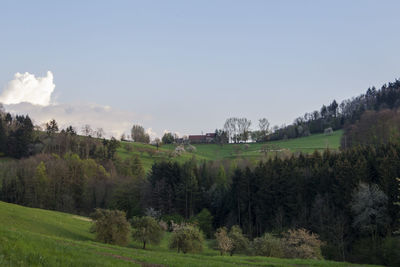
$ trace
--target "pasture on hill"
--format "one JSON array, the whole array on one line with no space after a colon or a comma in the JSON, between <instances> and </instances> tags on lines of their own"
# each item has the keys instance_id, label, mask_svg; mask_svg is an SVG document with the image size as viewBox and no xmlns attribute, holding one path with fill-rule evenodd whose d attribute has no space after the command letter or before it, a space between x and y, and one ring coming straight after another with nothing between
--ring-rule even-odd
<instances>
[{"instance_id":1,"label":"pasture on hill","mask_svg":"<svg viewBox=\"0 0 400 267\"><path fill-rule=\"evenodd\" d=\"M132 242L126 247L122 247L95 242L93 234L89 231L91 223L88 218L70 214L33 208L23 207L18 205L0 202L0 266L134 266L154 266L158 267L167 266L281 266L358 266L347 263L328 261L292 259L284 259L261 257L239 256L220 256L218 251L211 249L214 243L210 240L207 241L206 247L201 254L178 254L175 250L171 251L167 247L170 235L167 233L159 246L150 246L145 250L141 250L141 244Z\"/></svg>"},{"instance_id":2,"label":"pasture on hill","mask_svg":"<svg viewBox=\"0 0 400 267\"><path fill-rule=\"evenodd\" d=\"M284 153L288 154L293 153L300 152L308 154L312 153L316 150L321 152L327 149L337 151L340 146L340 140L343 134L343 130L337 130L330 135L320 134L316 134L305 137L285 140L273 141L263 143L231 144L226 144L222 145L216 144L193 144L197 151L192 152L184 152L179 156L173 156L172 153L176 148L175 144L162 145L158 150L155 146L140 143L128 142L121 142L121 146L117 151L117 155L124 159L128 157L137 156L139 157L146 171L150 170L153 163L162 160L172 159L179 162L183 162L188 160L195 156L197 160L212 160L237 159L241 158L256 161L265 158L265 156L272 156Z\"/></svg>"}]
</instances>

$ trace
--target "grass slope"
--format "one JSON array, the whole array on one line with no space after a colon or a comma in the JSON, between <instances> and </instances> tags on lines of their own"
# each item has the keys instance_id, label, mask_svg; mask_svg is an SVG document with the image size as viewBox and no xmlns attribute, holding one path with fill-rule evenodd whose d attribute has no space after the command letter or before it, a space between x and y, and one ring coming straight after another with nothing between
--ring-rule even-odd
<instances>
[{"instance_id":1,"label":"grass slope","mask_svg":"<svg viewBox=\"0 0 400 267\"><path fill-rule=\"evenodd\" d=\"M89 232L90 222L87 218L69 214L26 207L0 202L0 266L127 266L258 266L358 266L345 263L326 261L301 260L240 256L219 256L217 251L206 248L202 254L181 254L167 249L169 235L166 235L160 246L149 246L148 250L140 250L140 245L133 242L127 247L121 247L94 242L94 235Z\"/></svg>"},{"instance_id":2,"label":"grass slope","mask_svg":"<svg viewBox=\"0 0 400 267\"><path fill-rule=\"evenodd\" d=\"M280 150L285 149L291 152L313 153L315 150L322 151L328 148L334 150L338 150L340 146L340 139L344 131L340 130L334 132L332 135L318 134L311 135L307 137L286 140L274 141L263 143L235 144L226 144L222 146L215 144L193 144L196 148L196 152L192 153L186 152L180 156L172 159L179 162L183 162L189 159L194 155L198 160L212 160L233 159L244 158L252 160L260 160L263 156L261 150L263 146L269 146L275 150ZM158 151L154 146L138 143L133 143L123 142L121 147L117 151L118 156L125 158L133 156L140 157L145 169L149 170L154 162L169 159L169 154L175 149L175 145L163 145ZM154 153L147 153L150 149ZM270 152L273 156L277 152Z\"/></svg>"}]
</instances>

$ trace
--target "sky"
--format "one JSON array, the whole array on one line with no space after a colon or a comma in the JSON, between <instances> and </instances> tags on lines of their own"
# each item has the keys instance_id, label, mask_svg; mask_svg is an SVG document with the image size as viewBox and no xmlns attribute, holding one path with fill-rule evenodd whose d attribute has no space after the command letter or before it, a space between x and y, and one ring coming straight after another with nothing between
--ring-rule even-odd
<instances>
[{"instance_id":1,"label":"sky","mask_svg":"<svg viewBox=\"0 0 400 267\"><path fill-rule=\"evenodd\" d=\"M400 77L400 30L399 1L254 1L217 0L185 1L6 1L0 1L0 100L8 111L20 114L29 114L38 125L53 118L63 127L71 124L79 129L85 123L95 128L102 127L107 134L117 136L124 132L128 133L133 124L141 124L154 137L169 131L185 134L200 134L221 128L228 117L245 117L252 120L255 130L258 118L267 118L272 125L290 124L297 117L317 109L335 99L339 102L365 92L368 87L381 85Z\"/></svg>"}]
</instances>

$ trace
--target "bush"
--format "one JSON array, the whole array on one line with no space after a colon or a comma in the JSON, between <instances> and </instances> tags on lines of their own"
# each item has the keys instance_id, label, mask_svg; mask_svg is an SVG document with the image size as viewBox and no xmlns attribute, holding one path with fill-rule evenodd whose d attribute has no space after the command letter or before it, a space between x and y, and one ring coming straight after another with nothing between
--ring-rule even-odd
<instances>
[{"instance_id":1,"label":"bush","mask_svg":"<svg viewBox=\"0 0 400 267\"><path fill-rule=\"evenodd\" d=\"M323 259L321 251L321 247L323 243L320 241L318 235L312 233L306 230L301 228L302 229L290 230L285 234L284 240L285 252L285 257L290 258L316 259Z\"/></svg>"},{"instance_id":2,"label":"bush","mask_svg":"<svg viewBox=\"0 0 400 267\"><path fill-rule=\"evenodd\" d=\"M192 145L188 144L190 145L187 145L186 150L187 151L191 153L193 153L197 151L196 147Z\"/></svg>"},{"instance_id":3,"label":"bush","mask_svg":"<svg viewBox=\"0 0 400 267\"><path fill-rule=\"evenodd\" d=\"M175 228L170 240L169 249L177 249L178 253L181 251L184 253L190 252L192 253L201 252L203 248L203 244L204 240L203 236L199 228L189 224L182 224Z\"/></svg>"},{"instance_id":4,"label":"bush","mask_svg":"<svg viewBox=\"0 0 400 267\"><path fill-rule=\"evenodd\" d=\"M233 245L231 251L230 249L230 253L231 257L234 253L245 252L246 252L249 246L249 240L243 235L242 230L239 226L235 225L236 226L232 226L228 236L232 241Z\"/></svg>"},{"instance_id":5,"label":"bush","mask_svg":"<svg viewBox=\"0 0 400 267\"><path fill-rule=\"evenodd\" d=\"M229 238L228 233L226 227L223 227L218 229L217 230L215 234L215 235L217 243L217 247L221 254L222 255L229 252L233 249L233 242L231 238Z\"/></svg>"},{"instance_id":6,"label":"bush","mask_svg":"<svg viewBox=\"0 0 400 267\"><path fill-rule=\"evenodd\" d=\"M143 243L143 249L145 249L147 243L152 244L159 244L161 240L163 235L163 231L157 221L152 217L148 216L143 216L145 217L133 217L132 221L131 222L133 229L132 235L134 239L135 240Z\"/></svg>"},{"instance_id":7,"label":"bush","mask_svg":"<svg viewBox=\"0 0 400 267\"><path fill-rule=\"evenodd\" d=\"M202 209L201 212L196 215L193 219L194 222L196 223L206 236L207 238L211 238L213 230L212 224L213 218L213 217L210 212L206 209Z\"/></svg>"},{"instance_id":8,"label":"bush","mask_svg":"<svg viewBox=\"0 0 400 267\"><path fill-rule=\"evenodd\" d=\"M111 244L124 245L128 244L131 229L129 223L127 222L125 212L116 210L96 209L94 213L91 214L91 219L93 220L93 224L91 229L96 235L96 240L105 243Z\"/></svg>"},{"instance_id":9,"label":"bush","mask_svg":"<svg viewBox=\"0 0 400 267\"><path fill-rule=\"evenodd\" d=\"M285 256L284 253L284 245L281 239L279 238L274 237L273 235L269 233L265 233L262 237L256 238L254 240L252 244L253 252L255 255L262 256L273 257L277 257L281 258Z\"/></svg>"}]
</instances>

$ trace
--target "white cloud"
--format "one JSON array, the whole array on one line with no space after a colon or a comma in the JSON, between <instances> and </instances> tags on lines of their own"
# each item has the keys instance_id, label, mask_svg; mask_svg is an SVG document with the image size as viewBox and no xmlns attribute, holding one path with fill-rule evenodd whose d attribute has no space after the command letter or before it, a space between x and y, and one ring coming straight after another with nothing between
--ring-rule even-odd
<instances>
[{"instance_id":1,"label":"white cloud","mask_svg":"<svg viewBox=\"0 0 400 267\"><path fill-rule=\"evenodd\" d=\"M10 104L16 104L24 102L30 103L36 105L46 106L50 104L52 94L56 85L53 82L53 76L52 72L48 71L45 77L34 77L36 76L27 72L22 74L20 73L16 73L13 80L11 80L3 90L0 96L0 102L7 105Z\"/></svg>"},{"instance_id":2,"label":"white cloud","mask_svg":"<svg viewBox=\"0 0 400 267\"><path fill-rule=\"evenodd\" d=\"M146 128L146 133L149 135L152 140L154 140L157 136L158 138L158 134L155 132L154 132L152 128L148 128L147 130Z\"/></svg>"},{"instance_id":3,"label":"white cloud","mask_svg":"<svg viewBox=\"0 0 400 267\"><path fill-rule=\"evenodd\" d=\"M92 129L102 128L108 138L112 136L119 138L123 133L127 133L134 123L143 123L152 118L149 116L140 116L132 112L124 111L112 108L113 107L94 104L52 104L51 100L55 85L53 82L53 74L48 70L46 77L36 77L32 74L26 73L16 73L14 79L10 81L0 94L0 103L3 103L6 111L15 114L28 114L33 120L36 125L42 125L52 119L56 120L60 128L65 128L71 125L80 132L83 125L89 124ZM150 127L147 132L154 138L155 134Z\"/></svg>"},{"instance_id":4,"label":"white cloud","mask_svg":"<svg viewBox=\"0 0 400 267\"><path fill-rule=\"evenodd\" d=\"M93 104L88 105L78 104L71 105L69 104L61 104L45 106L40 106L31 104L26 102L17 104L5 105L6 110L14 114L28 114L33 120L36 125L40 125L54 118L58 123L60 128L65 128L72 125L80 132L83 125L89 124L92 129L102 128L104 130L107 137L113 136L119 138L124 133L126 134L132 126L134 121L143 123L149 119L148 117L140 116L134 113L115 109L108 106L104 106Z\"/></svg>"}]
</instances>

